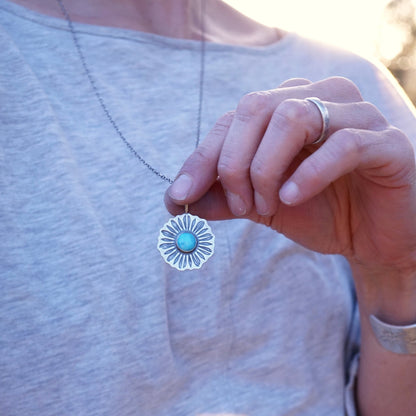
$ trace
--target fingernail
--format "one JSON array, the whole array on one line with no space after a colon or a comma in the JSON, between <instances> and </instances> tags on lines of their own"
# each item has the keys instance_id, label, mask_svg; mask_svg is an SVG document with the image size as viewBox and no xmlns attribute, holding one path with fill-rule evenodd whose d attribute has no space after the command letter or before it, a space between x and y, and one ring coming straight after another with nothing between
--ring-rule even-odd
<instances>
[{"instance_id":1,"label":"fingernail","mask_svg":"<svg viewBox=\"0 0 416 416\"><path fill-rule=\"evenodd\" d=\"M300 197L300 193L298 185L295 183L290 181L290 182L285 183L280 190L279 194L282 202L288 205L294 204L299 198Z\"/></svg>"},{"instance_id":2,"label":"fingernail","mask_svg":"<svg viewBox=\"0 0 416 416\"><path fill-rule=\"evenodd\" d=\"M235 216L242 216L246 214L247 212L247 208L244 202L240 196L236 194L229 192L227 192L227 198L230 209Z\"/></svg>"},{"instance_id":3,"label":"fingernail","mask_svg":"<svg viewBox=\"0 0 416 416\"><path fill-rule=\"evenodd\" d=\"M168 193L171 198L177 201L182 201L186 199L191 189L192 185L193 182L191 177L185 174L181 174L174 182L169 189Z\"/></svg>"},{"instance_id":4,"label":"fingernail","mask_svg":"<svg viewBox=\"0 0 416 416\"><path fill-rule=\"evenodd\" d=\"M255 201L256 209L258 214L263 216L268 215L269 211L269 207L266 202L262 195L255 193Z\"/></svg>"}]
</instances>

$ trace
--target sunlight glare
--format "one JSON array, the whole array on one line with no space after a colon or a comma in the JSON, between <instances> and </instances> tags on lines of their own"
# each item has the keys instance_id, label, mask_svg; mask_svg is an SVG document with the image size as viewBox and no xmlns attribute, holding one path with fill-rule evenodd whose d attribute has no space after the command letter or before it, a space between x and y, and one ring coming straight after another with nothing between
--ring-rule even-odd
<instances>
[{"instance_id":1,"label":"sunlight glare","mask_svg":"<svg viewBox=\"0 0 416 416\"><path fill-rule=\"evenodd\" d=\"M373 55L375 51L375 43L378 37L380 24L384 8L389 0L297 0L285 1L255 0L225 0L228 4L254 19L269 26L274 26L291 31L348 49L363 55Z\"/></svg>"}]
</instances>

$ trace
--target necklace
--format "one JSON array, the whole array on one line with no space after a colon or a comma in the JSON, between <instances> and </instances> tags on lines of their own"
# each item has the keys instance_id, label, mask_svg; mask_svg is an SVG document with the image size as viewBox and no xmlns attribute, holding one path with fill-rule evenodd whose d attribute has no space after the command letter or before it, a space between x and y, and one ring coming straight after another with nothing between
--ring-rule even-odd
<instances>
[{"instance_id":1,"label":"necklace","mask_svg":"<svg viewBox=\"0 0 416 416\"><path fill-rule=\"evenodd\" d=\"M172 218L161 228L157 246L162 257L169 265L181 271L186 270L198 269L213 255L215 238L209 225L205 220L189 213L187 204L184 214ZM108 109L89 68L72 20L62 0L56 0L66 21L76 50L87 78L103 112L119 138L135 158L150 171L161 179L171 184L174 181L156 169L141 156L126 138ZM201 0L200 6L201 36L200 68L199 87L196 148L199 144L200 138L205 62L205 33L204 16L205 0Z\"/></svg>"}]
</instances>

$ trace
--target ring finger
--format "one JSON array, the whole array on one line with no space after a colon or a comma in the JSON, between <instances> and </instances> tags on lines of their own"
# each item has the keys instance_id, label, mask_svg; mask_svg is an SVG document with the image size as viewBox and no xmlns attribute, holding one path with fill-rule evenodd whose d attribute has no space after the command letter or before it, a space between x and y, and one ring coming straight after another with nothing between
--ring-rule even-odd
<instances>
[{"instance_id":1,"label":"ring finger","mask_svg":"<svg viewBox=\"0 0 416 416\"><path fill-rule=\"evenodd\" d=\"M278 204L278 190L286 173L296 157L304 147L313 143L321 134L323 127L323 122L321 114L316 105L309 100L290 99L282 102L276 109L271 117L266 131L258 147L255 155L251 163L250 172L251 183L254 190L254 202L258 214L266 216L272 215L276 212ZM346 103L347 104L324 102L329 114L329 125L328 136L342 129L351 128L366 130L382 130L387 126L387 122L378 110L372 105L366 102ZM309 146L311 152L317 147Z\"/></svg>"}]
</instances>

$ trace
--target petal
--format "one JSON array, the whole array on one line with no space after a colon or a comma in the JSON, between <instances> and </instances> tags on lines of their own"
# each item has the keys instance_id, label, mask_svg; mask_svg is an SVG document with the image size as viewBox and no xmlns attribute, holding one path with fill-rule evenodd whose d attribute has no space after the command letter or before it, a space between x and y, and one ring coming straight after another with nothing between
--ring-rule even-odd
<instances>
[{"instance_id":1,"label":"petal","mask_svg":"<svg viewBox=\"0 0 416 416\"><path fill-rule=\"evenodd\" d=\"M196 222L196 218L193 218L192 222L190 226L190 230L193 231L194 231L194 227Z\"/></svg>"},{"instance_id":2,"label":"petal","mask_svg":"<svg viewBox=\"0 0 416 416\"><path fill-rule=\"evenodd\" d=\"M173 221L172 219L171 224L175 230L177 232L181 232L182 230L176 222L177 221Z\"/></svg>"},{"instance_id":3,"label":"petal","mask_svg":"<svg viewBox=\"0 0 416 416\"><path fill-rule=\"evenodd\" d=\"M182 259L182 253L179 252L173 263L174 264L175 264Z\"/></svg>"},{"instance_id":4,"label":"petal","mask_svg":"<svg viewBox=\"0 0 416 416\"><path fill-rule=\"evenodd\" d=\"M200 230L204 227L205 223L206 222L202 220L198 222L194 230L193 230L196 235L199 231Z\"/></svg>"},{"instance_id":5,"label":"petal","mask_svg":"<svg viewBox=\"0 0 416 416\"><path fill-rule=\"evenodd\" d=\"M211 234L207 233L201 236L198 236L198 241L209 241L213 239L213 235Z\"/></svg>"},{"instance_id":6,"label":"petal","mask_svg":"<svg viewBox=\"0 0 416 416\"><path fill-rule=\"evenodd\" d=\"M168 255L176 251L177 253L177 249L174 245L174 247L170 249L165 251L164 254L164 255Z\"/></svg>"},{"instance_id":7,"label":"petal","mask_svg":"<svg viewBox=\"0 0 416 416\"><path fill-rule=\"evenodd\" d=\"M183 226L183 222L182 222L180 217L177 217L177 221L179 226L181 230L181 231L185 229L184 224Z\"/></svg>"},{"instance_id":8,"label":"petal","mask_svg":"<svg viewBox=\"0 0 416 416\"><path fill-rule=\"evenodd\" d=\"M164 236L169 237L173 239L175 238L175 235L168 231L162 229L161 232Z\"/></svg>"},{"instance_id":9,"label":"petal","mask_svg":"<svg viewBox=\"0 0 416 416\"><path fill-rule=\"evenodd\" d=\"M190 219L190 215L187 214L183 219L185 229L188 230L189 230Z\"/></svg>"},{"instance_id":10,"label":"petal","mask_svg":"<svg viewBox=\"0 0 416 416\"><path fill-rule=\"evenodd\" d=\"M212 252L212 250L206 247L198 246L197 253L201 252L205 254L211 254Z\"/></svg>"},{"instance_id":11,"label":"petal","mask_svg":"<svg viewBox=\"0 0 416 416\"><path fill-rule=\"evenodd\" d=\"M160 244L159 247L163 249L171 249L172 247L175 248L175 246L171 243L162 243L164 244Z\"/></svg>"},{"instance_id":12,"label":"petal","mask_svg":"<svg viewBox=\"0 0 416 416\"><path fill-rule=\"evenodd\" d=\"M192 259L195 264L195 265L199 267L201 263L200 259L198 257L195 253L190 254L192 255Z\"/></svg>"},{"instance_id":13,"label":"petal","mask_svg":"<svg viewBox=\"0 0 416 416\"><path fill-rule=\"evenodd\" d=\"M175 235L176 235L177 231L178 230L176 230L171 226L168 224L166 226L167 229Z\"/></svg>"},{"instance_id":14,"label":"petal","mask_svg":"<svg viewBox=\"0 0 416 416\"><path fill-rule=\"evenodd\" d=\"M167 261L169 262L173 260L178 253L176 249L173 253L168 256Z\"/></svg>"}]
</instances>

